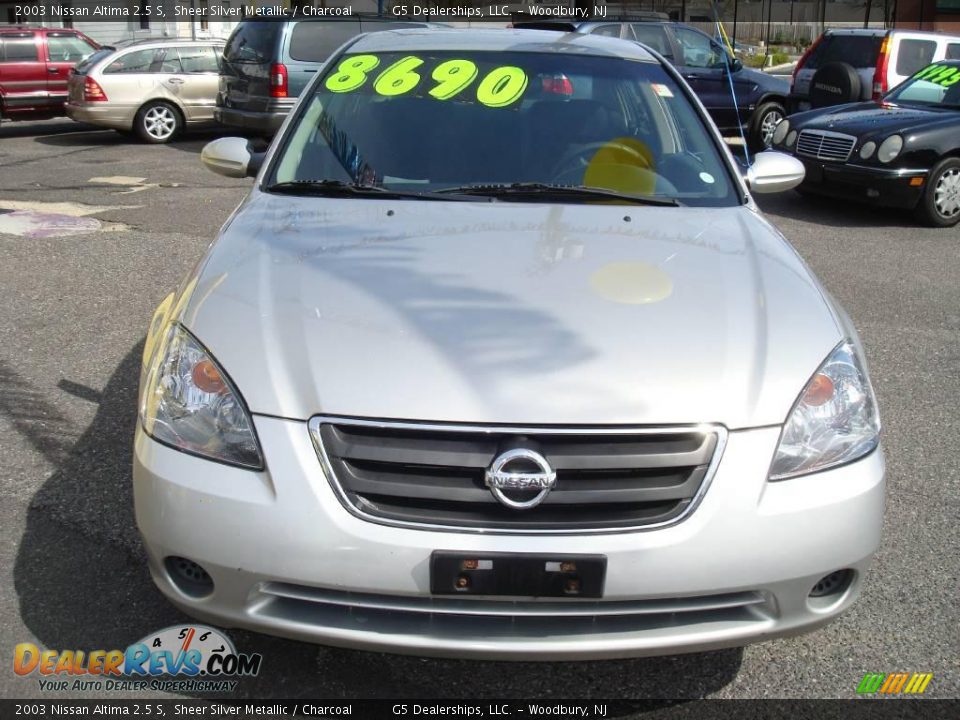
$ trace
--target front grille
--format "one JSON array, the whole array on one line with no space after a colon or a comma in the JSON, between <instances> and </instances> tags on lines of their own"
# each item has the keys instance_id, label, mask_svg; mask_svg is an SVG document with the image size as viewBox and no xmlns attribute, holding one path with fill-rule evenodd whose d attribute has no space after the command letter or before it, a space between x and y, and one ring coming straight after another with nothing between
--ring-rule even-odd
<instances>
[{"instance_id":1,"label":"front grille","mask_svg":"<svg viewBox=\"0 0 960 720\"><path fill-rule=\"evenodd\" d=\"M336 418L314 418L310 424L313 439L332 485L347 508L364 519L387 524L438 527L461 531L553 533L570 532L597 532L650 528L677 522L693 510L702 495L719 460L725 436L722 427L604 429L572 429L484 427L384 423ZM500 503L485 485L485 471L502 452L519 446L542 454L556 474L556 483L539 506L519 511Z\"/></svg>"},{"instance_id":2,"label":"front grille","mask_svg":"<svg viewBox=\"0 0 960 720\"><path fill-rule=\"evenodd\" d=\"M816 158L821 160L846 162L850 156L856 142L857 138L853 136L826 131L810 130L801 130L797 142L797 154Z\"/></svg>"}]
</instances>

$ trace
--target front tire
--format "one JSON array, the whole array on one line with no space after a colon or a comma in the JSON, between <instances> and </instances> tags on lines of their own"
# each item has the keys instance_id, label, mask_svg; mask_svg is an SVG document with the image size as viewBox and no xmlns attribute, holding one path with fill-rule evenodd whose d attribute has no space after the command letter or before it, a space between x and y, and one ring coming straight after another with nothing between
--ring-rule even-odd
<instances>
[{"instance_id":1,"label":"front tire","mask_svg":"<svg viewBox=\"0 0 960 720\"><path fill-rule=\"evenodd\" d=\"M751 118L748 139L750 152L756 153L768 149L772 146L773 134L777 124L786 117L786 111L783 105L777 102L772 101L763 104L758 107Z\"/></svg>"},{"instance_id":2,"label":"front tire","mask_svg":"<svg viewBox=\"0 0 960 720\"><path fill-rule=\"evenodd\" d=\"M951 227L960 222L960 158L945 158L934 167L929 176L924 192L916 209L917 218L923 223L933 227Z\"/></svg>"},{"instance_id":3,"label":"front tire","mask_svg":"<svg viewBox=\"0 0 960 720\"><path fill-rule=\"evenodd\" d=\"M171 104L164 102L151 102L141 108L137 113L134 124L135 133L145 142L155 144L170 142L181 131L183 123L179 111Z\"/></svg>"}]
</instances>

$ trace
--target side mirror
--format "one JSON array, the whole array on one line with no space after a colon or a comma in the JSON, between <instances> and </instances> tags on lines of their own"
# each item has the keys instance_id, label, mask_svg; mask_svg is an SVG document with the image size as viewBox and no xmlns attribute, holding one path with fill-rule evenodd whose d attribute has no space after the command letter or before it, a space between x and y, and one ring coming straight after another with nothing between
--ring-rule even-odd
<instances>
[{"instance_id":1,"label":"side mirror","mask_svg":"<svg viewBox=\"0 0 960 720\"><path fill-rule=\"evenodd\" d=\"M747 182L752 191L759 194L783 192L794 188L802 182L805 176L805 167L801 161L790 155L774 151L765 151L757 154L753 157L753 162L746 175Z\"/></svg>"},{"instance_id":2,"label":"side mirror","mask_svg":"<svg viewBox=\"0 0 960 720\"><path fill-rule=\"evenodd\" d=\"M217 174L232 178L252 177L256 175L262 164L265 154L253 152L245 138L233 137L228 137L215 140L207 144L201 152L201 161L208 169Z\"/></svg>"},{"instance_id":3,"label":"side mirror","mask_svg":"<svg viewBox=\"0 0 960 720\"><path fill-rule=\"evenodd\" d=\"M733 57L730 61L730 72L735 73L740 72L744 67L743 63L739 58Z\"/></svg>"}]
</instances>

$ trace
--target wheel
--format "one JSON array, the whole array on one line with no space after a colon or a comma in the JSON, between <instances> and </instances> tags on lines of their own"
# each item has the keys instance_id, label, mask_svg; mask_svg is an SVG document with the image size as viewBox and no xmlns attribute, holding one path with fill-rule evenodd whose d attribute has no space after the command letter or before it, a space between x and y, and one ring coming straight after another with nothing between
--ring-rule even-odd
<instances>
[{"instance_id":1,"label":"wheel","mask_svg":"<svg viewBox=\"0 0 960 720\"><path fill-rule=\"evenodd\" d=\"M921 222L934 227L951 227L960 222L960 158L945 158L934 167L930 174L924 191L916 210L917 217Z\"/></svg>"},{"instance_id":2,"label":"wheel","mask_svg":"<svg viewBox=\"0 0 960 720\"><path fill-rule=\"evenodd\" d=\"M778 102L771 101L764 103L756 109L751 119L748 140L751 152L758 152L771 148L774 131L778 123L786 117L786 109Z\"/></svg>"},{"instance_id":3,"label":"wheel","mask_svg":"<svg viewBox=\"0 0 960 720\"><path fill-rule=\"evenodd\" d=\"M134 124L134 128L138 136L144 141L150 143L166 143L175 137L181 129L182 121L178 110L167 102L153 102L144 106L138 111Z\"/></svg>"}]
</instances>

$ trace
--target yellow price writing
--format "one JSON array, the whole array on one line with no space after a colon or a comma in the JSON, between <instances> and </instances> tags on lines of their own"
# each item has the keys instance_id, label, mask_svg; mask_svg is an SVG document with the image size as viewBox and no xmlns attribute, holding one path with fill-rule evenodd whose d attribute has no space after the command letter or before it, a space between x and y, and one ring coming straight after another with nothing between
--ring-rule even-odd
<instances>
[{"instance_id":1,"label":"yellow price writing","mask_svg":"<svg viewBox=\"0 0 960 720\"><path fill-rule=\"evenodd\" d=\"M476 78L478 71L476 64L468 60L449 60L436 67L431 76L433 80L437 81L438 85L429 91L430 95L441 100L450 99L464 89Z\"/></svg>"},{"instance_id":2,"label":"yellow price writing","mask_svg":"<svg viewBox=\"0 0 960 720\"><path fill-rule=\"evenodd\" d=\"M915 79L922 79L939 85L948 87L960 82L960 69L951 66L935 65L930 65L915 76Z\"/></svg>"},{"instance_id":3,"label":"yellow price writing","mask_svg":"<svg viewBox=\"0 0 960 720\"><path fill-rule=\"evenodd\" d=\"M366 80L368 73L379 65L379 57L372 55L358 55L344 59L333 74L328 77L325 83L326 88L332 92L339 93L354 91L362 86Z\"/></svg>"},{"instance_id":4,"label":"yellow price writing","mask_svg":"<svg viewBox=\"0 0 960 720\"><path fill-rule=\"evenodd\" d=\"M392 64L381 73L374 83L373 87L378 94L386 96L395 96L409 92L415 88L421 79L419 74L413 71L425 62L416 56L408 56Z\"/></svg>"},{"instance_id":5,"label":"yellow price writing","mask_svg":"<svg viewBox=\"0 0 960 720\"><path fill-rule=\"evenodd\" d=\"M481 82L477 89L477 100L483 104L492 107L503 107L509 105L518 100L526 89L528 83L528 79L524 71L519 67L504 66L492 70Z\"/></svg>"},{"instance_id":6,"label":"yellow price writing","mask_svg":"<svg viewBox=\"0 0 960 720\"><path fill-rule=\"evenodd\" d=\"M480 82L476 90L476 100L487 107L499 108L509 106L522 97L528 85L528 77L522 68L511 66L501 66L489 71ZM430 96L439 100L449 100L460 94L475 81L479 73L476 63L467 59L451 59L438 64L429 75L437 84L427 92ZM426 62L417 56L406 56L386 67L373 81L373 90L381 96L392 97L410 93L419 86L422 76L416 70ZM345 58L327 79L324 84L329 91L337 93L353 92L363 87L369 74L380 65L380 59L373 55L357 55Z\"/></svg>"}]
</instances>

